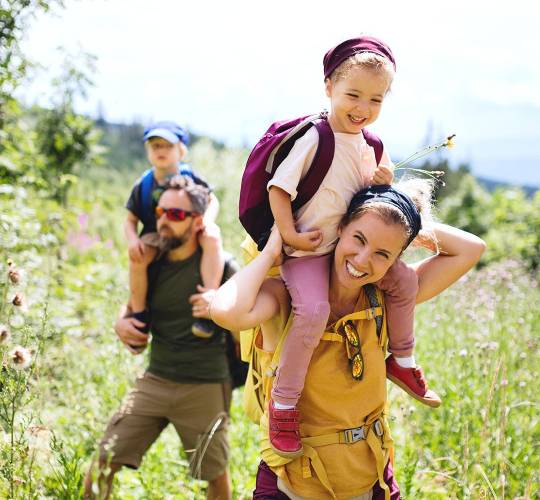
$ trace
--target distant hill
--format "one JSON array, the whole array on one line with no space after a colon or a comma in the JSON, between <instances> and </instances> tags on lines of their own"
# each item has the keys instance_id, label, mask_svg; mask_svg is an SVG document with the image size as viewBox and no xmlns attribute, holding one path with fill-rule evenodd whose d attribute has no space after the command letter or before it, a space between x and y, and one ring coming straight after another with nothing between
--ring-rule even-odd
<instances>
[{"instance_id":1,"label":"distant hill","mask_svg":"<svg viewBox=\"0 0 540 500\"><path fill-rule=\"evenodd\" d=\"M128 123L110 123L103 119L95 120L96 127L103 133L101 143L106 149L104 156L109 166L113 168L134 170L141 171L148 167L143 147L142 140L144 125L138 122ZM443 169L447 171L445 178L446 184L455 184L460 173L471 173L468 165L461 165L457 170L449 167L447 161L436 163L426 162L419 167L434 170ZM475 176L479 183L484 186L487 190L492 191L501 187L510 187L510 184L483 177ZM515 186L524 190L527 196L532 196L538 188L533 186ZM224 143L208 138L216 149L225 149ZM204 137L196 134L190 133L191 145ZM450 191L456 187L448 185ZM449 179L456 176L454 183Z\"/></svg>"},{"instance_id":2,"label":"distant hill","mask_svg":"<svg viewBox=\"0 0 540 500\"><path fill-rule=\"evenodd\" d=\"M511 185L511 184L494 180L488 178L475 176L478 182L489 191L491 192L499 188L504 188L517 187L524 191L527 197L532 197L539 188L535 186L523 185Z\"/></svg>"},{"instance_id":3,"label":"distant hill","mask_svg":"<svg viewBox=\"0 0 540 500\"><path fill-rule=\"evenodd\" d=\"M147 168L147 163L142 138L145 125L135 122L127 124L121 123L110 123L103 119L97 119L95 122L96 128L102 132L101 145L105 147L105 151L104 156L107 163L110 167L123 170L124 169L141 171ZM193 145L203 137L190 132L190 144ZM210 139L211 142L216 149L222 149L226 146L221 142Z\"/></svg>"}]
</instances>

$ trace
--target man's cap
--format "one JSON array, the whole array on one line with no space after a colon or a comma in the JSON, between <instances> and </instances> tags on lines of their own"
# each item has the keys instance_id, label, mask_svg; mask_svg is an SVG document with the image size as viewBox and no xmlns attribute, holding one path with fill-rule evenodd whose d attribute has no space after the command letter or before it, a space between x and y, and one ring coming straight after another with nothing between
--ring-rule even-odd
<instances>
[{"instance_id":1,"label":"man's cap","mask_svg":"<svg viewBox=\"0 0 540 500\"><path fill-rule=\"evenodd\" d=\"M153 137L160 137L174 144L181 142L187 146L189 143L189 135L186 130L179 125L171 121L160 121L152 124L144 130L143 140L146 141Z\"/></svg>"}]
</instances>

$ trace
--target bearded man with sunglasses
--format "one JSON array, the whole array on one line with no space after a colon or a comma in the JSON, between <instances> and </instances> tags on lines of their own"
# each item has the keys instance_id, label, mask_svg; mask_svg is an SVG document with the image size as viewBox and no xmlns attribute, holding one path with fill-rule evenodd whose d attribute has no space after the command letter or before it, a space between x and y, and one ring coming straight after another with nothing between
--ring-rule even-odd
<instances>
[{"instance_id":1,"label":"bearded man with sunglasses","mask_svg":"<svg viewBox=\"0 0 540 500\"><path fill-rule=\"evenodd\" d=\"M154 239L149 243L161 250L158 259L149 266L148 304L151 317L150 326L152 338L148 369L136 381L135 386L110 421L100 445L98 474L89 471L85 482L86 498L95 498L92 485L96 475L100 499L109 497L115 473L123 466L138 468L145 453L169 422L173 424L182 442L189 461L191 477L208 481L207 499L230 499L231 493L228 466L227 420L231 394L224 333L205 339L194 336L191 329L195 317L209 317L208 310L214 291L201 289L200 262L202 252L197 239L197 233L203 226L202 216L206 209L209 197L209 190L181 176L171 179L161 196L156 210L157 232L147 236ZM114 328L119 338L134 355L140 353L148 343L148 335L139 331L142 323L130 315L129 304L123 308ZM231 276L239 267L230 259L225 266L225 279Z\"/></svg>"}]
</instances>

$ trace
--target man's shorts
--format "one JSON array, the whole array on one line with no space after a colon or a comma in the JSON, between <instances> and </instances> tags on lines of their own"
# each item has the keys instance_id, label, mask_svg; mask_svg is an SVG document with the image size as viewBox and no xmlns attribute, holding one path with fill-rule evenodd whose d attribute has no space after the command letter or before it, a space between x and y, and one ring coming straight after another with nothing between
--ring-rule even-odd
<instances>
[{"instance_id":1,"label":"man's shorts","mask_svg":"<svg viewBox=\"0 0 540 500\"><path fill-rule=\"evenodd\" d=\"M134 389L130 391L119 410L112 417L100 445L100 461L138 468L145 453L169 422L173 424L181 440L190 463L190 475L195 478L210 481L221 475L225 471L228 461L229 451L227 432L231 391L229 383L188 384L173 382L146 372L142 376L138 377Z\"/></svg>"}]
</instances>

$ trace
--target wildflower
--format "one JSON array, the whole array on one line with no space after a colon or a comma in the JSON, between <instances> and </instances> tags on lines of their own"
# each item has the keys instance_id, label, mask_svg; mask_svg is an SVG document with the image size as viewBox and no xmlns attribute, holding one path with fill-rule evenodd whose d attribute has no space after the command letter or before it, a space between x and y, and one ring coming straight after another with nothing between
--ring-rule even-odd
<instances>
[{"instance_id":1,"label":"wildflower","mask_svg":"<svg viewBox=\"0 0 540 500\"><path fill-rule=\"evenodd\" d=\"M11 335L9 330L7 326L5 325L0 325L0 345L6 344L8 341Z\"/></svg>"},{"instance_id":2,"label":"wildflower","mask_svg":"<svg viewBox=\"0 0 540 500\"><path fill-rule=\"evenodd\" d=\"M445 144L444 145L445 147L452 148L455 146L454 137L455 139L455 134L451 134L453 135L448 136Z\"/></svg>"},{"instance_id":3,"label":"wildflower","mask_svg":"<svg viewBox=\"0 0 540 500\"><path fill-rule=\"evenodd\" d=\"M459 356L463 357L467 356L468 352L467 349L461 349L459 352Z\"/></svg>"},{"instance_id":4,"label":"wildflower","mask_svg":"<svg viewBox=\"0 0 540 500\"><path fill-rule=\"evenodd\" d=\"M13 298L12 300L12 304L17 307L23 307L25 303L24 295L20 292L17 292Z\"/></svg>"},{"instance_id":5,"label":"wildflower","mask_svg":"<svg viewBox=\"0 0 540 500\"><path fill-rule=\"evenodd\" d=\"M408 170L419 174L423 174L435 180L438 180L443 186L444 184L439 178L445 174L444 171L433 171L409 167L409 164L425 156L442 148L446 147L450 148L454 146L453 140L456 134L452 134L446 138L446 140L436 144L426 146L426 147L414 153L402 161L397 163L394 167L394 171L401 170Z\"/></svg>"},{"instance_id":6,"label":"wildflower","mask_svg":"<svg viewBox=\"0 0 540 500\"><path fill-rule=\"evenodd\" d=\"M26 348L20 346L16 346L9 354L9 356L12 366L16 369L21 370L25 369L29 367L32 361L32 355L30 351Z\"/></svg>"},{"instance_id":7,"label":"wildflower","mask_svg":"<svg viewBox=\"0 0 540 500\"><path fill-rule=\"evenodd\" d=\"M19 284L22 278L22 273L20 269L14 268L10 268L8 271L8 277L12 284Z\"/></svg>"}]
</instances>

